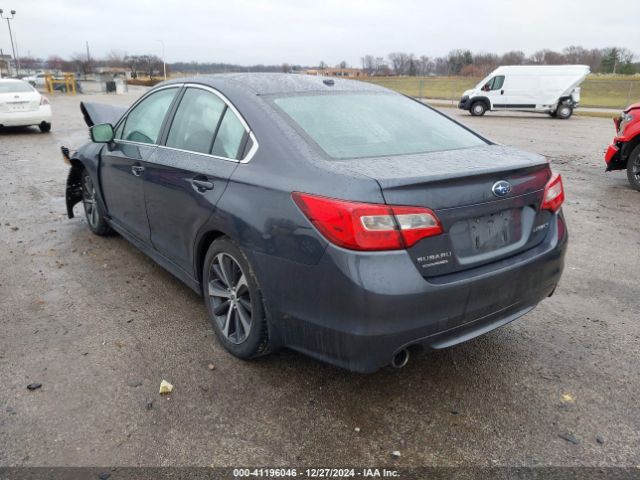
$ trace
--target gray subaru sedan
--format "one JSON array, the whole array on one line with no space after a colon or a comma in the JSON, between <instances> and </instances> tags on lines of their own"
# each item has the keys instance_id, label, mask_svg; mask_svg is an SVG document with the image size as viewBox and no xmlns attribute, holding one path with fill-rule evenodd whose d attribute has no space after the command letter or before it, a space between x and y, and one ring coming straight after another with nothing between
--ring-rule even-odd
<instances>
[{"instance_id":1,"label":"gray subaru sedan","mask_svg":"<svg viewBox=\"0 0 640 480\"><path fill-rule=\"evenodd\" d=\"M490 331L524 315L554 291L562 273L568 232L561 210L564 197L562 181L541 156L494 143L438 111L403 95L371 84L333 78L282 74L225 74L168 81L156 86L126 110L97 104L81 104L93 140L71 154L63 148L70 167L66 194L68 217L74 217L73 206L82 201L89 229L101 236L116 231L204 297L210 320L221 344L234 355L248 360L284 346L353 371L372 372L386 365L404 366L415 353L449 347Z\"/></svg>"}]
</instances>

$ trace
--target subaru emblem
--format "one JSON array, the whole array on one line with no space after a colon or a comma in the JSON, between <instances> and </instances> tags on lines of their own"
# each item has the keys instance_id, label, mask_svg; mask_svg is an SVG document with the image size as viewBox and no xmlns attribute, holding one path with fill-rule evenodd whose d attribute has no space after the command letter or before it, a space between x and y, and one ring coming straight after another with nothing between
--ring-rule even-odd
<instances>
[{"instance_id":1,"label":"subaru emblem","mask_svg":"<svg viewBox=\"0 0 640 480\"><path fill-rule=\"evenodd\" d=\"M492 186L492 190L493 194L497 197L504 197L510 193L511 191L511 184L506 181L502 180L497 182Z\"/></svg>"}]
</instances>

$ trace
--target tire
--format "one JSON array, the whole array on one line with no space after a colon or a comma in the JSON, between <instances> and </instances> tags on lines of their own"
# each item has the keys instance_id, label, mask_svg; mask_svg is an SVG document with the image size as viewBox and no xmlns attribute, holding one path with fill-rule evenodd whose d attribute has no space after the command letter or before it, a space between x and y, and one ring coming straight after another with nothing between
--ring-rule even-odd
<instances>
[{"instance_id":1,"label":"tire","mask_svg":"<svg viewBox=\"0 0 640 480\"><path fill-rule=\"evenodd\" d=\"M476 101L471 105L470 110L469 110L472 116L482 116L486 113L487 108L485 103L481 101Z\"/></svg>"},{"instance_id":2,"label":"tire","mask_svg":"<svg viewBox=\"0 0 640 480\"><path fill-rule=\"evenodd\" d=\"M246 256L234 242L226 237L221 237L211 244L205 258L203 270L203 289L205 304L209 314L209 318L218 339L225 349L238 358L249 359L264 355L269 352L269 340L263 300L257 279Z\"/></svg>"},{"instance_id":3,"label":"tire","mask_svg":"<svg viewBox=\"0 0 640 480\"><path fill-rule=\"evenodd\" d=\"M46 133L50 132L52 125L51 123L46 122L42 122L39 126L41 133Z\"/></svg>"},{"instance_id":4,"label":"tire","mask_svg":"<svg viewBox=\"0 0 640 480\"><path fill-rule=\"evenodd\" d=\"M84 208L86 220L91 231L95 234L101 236L112 235L113 231L106 220L101 207L96 197L96 193L94 185L90 175L87 170L83 170L81 177L82 185L82 200Z\"/></svg>"},{"instance_id":5,"label":"tire","mask_svg":"<svg viewBox=\"0 0 640 480\"><path fill-rule=\"evenodd\" d=\"M640 144L633 149L627 161L627 175L629 182L634 189L640 191Z\"/></svg>"},{"instance_id":6,"label":"tire","mask_svg":"<svg viewBox=\"0 0 640 480\"><path fill-rule=\"evenodd\" d=\"M555 118L557 117L557 113L554 109L554 111L549 111L547 112L550 117Z\"/></svg>"},{"instance_id":7,"label":"tire","mask_svg":"<svg viewBox=\"0 0 640 480\"><path fill-rule=\"evenodd\" d=\"M556 117L560 119L567 119L571 117L573 112L573 108L570 105L563 103L558 106L556 113Z\"/></svg>"}]
</instances>

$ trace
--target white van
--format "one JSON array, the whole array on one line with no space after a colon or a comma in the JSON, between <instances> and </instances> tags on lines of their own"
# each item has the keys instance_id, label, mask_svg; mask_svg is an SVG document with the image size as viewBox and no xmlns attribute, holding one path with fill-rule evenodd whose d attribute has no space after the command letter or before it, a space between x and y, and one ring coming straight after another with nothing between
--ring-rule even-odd
<instances>
[{"instance_id":1,"label":"white van","mask_svg":"<svg viewBox=\"0 0 640 480\"><path fill-rule=\"evenodd\" d=\"M522 110L544 112L553 117L564 119L569 118L580 101L580 85L591 71L587 65L574 65L542 66L532 65L520 66L501 66L477 84L475 88L464 92L459 104L459 109L468 110L473 116L482 116L488 110Z\"/></svg>"}]
</instances>

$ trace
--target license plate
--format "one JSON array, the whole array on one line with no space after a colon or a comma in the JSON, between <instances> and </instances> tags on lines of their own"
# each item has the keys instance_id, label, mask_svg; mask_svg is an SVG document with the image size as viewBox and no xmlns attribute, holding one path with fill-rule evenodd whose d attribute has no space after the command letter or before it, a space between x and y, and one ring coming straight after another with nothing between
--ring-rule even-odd
<instances>
[{"instance_id":1,"label":"license plate","mask_svg":"<svg viewBox=\"0 0 640 480\"><path fill-rule=\"evenodd\" d=\"M28 102L11 102L10 101L9 106L12 111L23 111L27 110L28 106Z\"/></svg>"},{"instance_id":2,"label":"license plate","mask_svg":"<svg viewBox=\"0 0 640 480\"><path fill-rule=\"evenodd\" d=\"M470 225L471 243L474 253L482 253L498 249L512 243L514 236L513 225L516 213L516 210L508 210L470 220L469 221Z\"/></svg>"}]
</instances>

